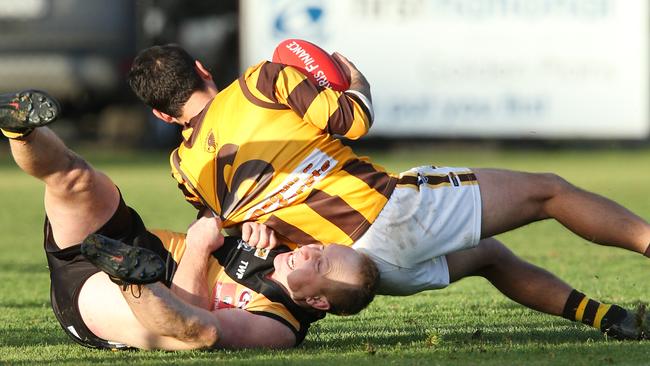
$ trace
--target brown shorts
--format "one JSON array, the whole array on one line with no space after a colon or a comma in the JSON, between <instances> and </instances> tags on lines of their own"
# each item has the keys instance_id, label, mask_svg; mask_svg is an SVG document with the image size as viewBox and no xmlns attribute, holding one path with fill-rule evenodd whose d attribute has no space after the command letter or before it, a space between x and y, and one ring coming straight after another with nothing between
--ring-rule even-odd
<instances>
[{"instance_id":1,"label":"brown shorts","mask_svg":"<svg viewBox=\"0 0 650 366\"><path fill-rule=\"evenodd\" d=\"M78 306L78 297L81 289L86 280L100 270L88 261L80 252L80 244L61 250L59 249L54 239L50 222L46 216L44 231L44 243L51 279L51 302L54 313L60 324L68 336L81 345L92 348L115 349L125 349L130 347L125 345L105 340L96 336L87 328L82 319ZM127 206L120 196L120 202L116 211L106 224L95 232L131 245L136 241L138 246L148 248L159 254L166 263L165 285L170 286L172 277L177 265L158 237L147 231L139 215L134 210Z\"/></svg>"}]
</instances>

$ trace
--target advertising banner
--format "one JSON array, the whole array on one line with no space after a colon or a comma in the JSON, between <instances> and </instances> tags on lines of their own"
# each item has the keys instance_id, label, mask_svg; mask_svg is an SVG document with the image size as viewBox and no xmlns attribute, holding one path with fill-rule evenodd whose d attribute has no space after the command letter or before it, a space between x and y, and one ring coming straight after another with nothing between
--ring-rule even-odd
<instances>
[{"instance_id":1,"label":"advertising banner","mask_svg":"<svg viewBox=\"0 0 650 366\"><path fill-rule=\"evenodd\" d=\"M643 0L241 0L241 68L270 58L276 45L286 38L302 38L317 44L330 52L338 51L346 56L366 75L371 85L376 119L371 134L386 136L533 138L644 139L650 132L648 113L648 2Z\"/></svg>"}]
</instances>

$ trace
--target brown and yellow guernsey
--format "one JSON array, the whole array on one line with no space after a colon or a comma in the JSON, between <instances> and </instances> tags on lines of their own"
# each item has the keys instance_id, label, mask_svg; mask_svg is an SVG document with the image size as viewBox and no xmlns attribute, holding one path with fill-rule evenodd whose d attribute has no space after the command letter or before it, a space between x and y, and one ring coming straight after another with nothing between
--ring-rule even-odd
<instances>
[{"instance_id":1,"label":"brown and yellow guernsey","mask_svg":"<svg viewBox=\"0 0 650 366\"><path fill-rule=\"evenodd\" d=\"M368 229L388 200L397 182L397 177L362 157L358 157L335 136L356 139L366 134L372 121L366 105L356 94L317 87L295 68L270 62L263 62L248 69L242 77L220 92L183 132L184 142L171 155L172 171L188 201L198 207L208 207L222 218L226 229L242 222L255 220L266 224L289 243L337 243L350 245Z\"/></svg>"},{"instance_id":2,"label":"brown and yellow guernsey","mask_svg":"<svg viewBox=\"0 0 650 366\"><path fill-rule=\"evenodd\" d=\"M226 236L223 246L214 252L208 263L207 277L209 287L212 293L209 311L218 311L222 309L237 308L245 310L257 315L269 317L281 322L292 330L296 336L296 344L300 343L305 337L311 323L323 318L326 313L299 307L279 284L269 278L274 270L273 261L276 255L289 251L289 247L283 246L270 250L253 248L238 238ZM162 230L150 230L162 243L167 252L167 264L174 268L169 272L172 277L176 267L185 252L185 234Z\"/></svg>"}]
</instances>

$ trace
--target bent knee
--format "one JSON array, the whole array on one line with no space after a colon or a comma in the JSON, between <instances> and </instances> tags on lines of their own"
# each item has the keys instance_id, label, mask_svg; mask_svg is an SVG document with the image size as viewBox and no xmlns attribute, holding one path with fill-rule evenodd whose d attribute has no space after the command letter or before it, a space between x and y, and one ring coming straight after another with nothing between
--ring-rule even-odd
<instances>
[{"instance_id":1,"label":"bent knee","mask_svg":"<svg viewBox=\"0 0 650 366\"><path fill-rule=\"evenodd\" d=\"M482 267L477 272L478 275L489 279L491 273L495 271L506 270L511 267L517 258L513 252L501 242L493 238L489 238L481 241L480 244L481 255L485 260Z\"/></svg>"},{"instance_id":2,"label":"bent knee","mask_svg":"<svg viewBox=\"0 0 650 366\"><path fill-rule=\"evenodd\" d=\"M507 247L497 240L493 238L488 238L480 241L478 245L473 248L448 254L446 258L449 269L450 277L450 281L454 282L462 278L470 276L479 276L486 277L486 274L490 272L490 269L508 266L510 259L514 256Z\"/></svg>"},{"instance_id":3,"label":"bent knee","mask_svg":"<svg viewBox=\"0 0 650 366\"><path fill-rule=\"evenodd\" d=\"M548 199L552 198L565 192L577 189L576 187L560 176L554 173L534 173L536 183L540 185L542 194Z\"/></svg>"},{"instance_id":4,"label":"bent knee","mask_svg":"<svg viewBox=\"0 0 650 366\"><path fill-rule=\"evenodd\" d=\"M219 340L219 331L216 325L200 325L198 331L185 339L188 343L192 344L192 349L210 349L216 347L217 343Z\"/></svg>"},{"instance_id":5,"label":"bent knee","mask_svg":"<svg viewBox=\"0 0 650 366\"><path fill-rule=\"evenodd\" d=\"M500 263L503 263L505 259L509 258L512 254L510 250L503 244L499 241L493 238L492 238L482 240L479 244L479 247L482 252L482 257L489 259L487 265L492 265Z\"/></svg>"},{"instance_id":6,"label":"bent knee","mask_svg":"<svg viewBox=\"0 0 650 366\"><path fill-rule=\"evenodd\" d=\"M53 191L68 194L75 194L91 190L95 183L97 173L84 159L74 154L70 157L70 161L67 169L53 174L45 179L45 181L50 191Z\"/></svg>"}]
</instances>

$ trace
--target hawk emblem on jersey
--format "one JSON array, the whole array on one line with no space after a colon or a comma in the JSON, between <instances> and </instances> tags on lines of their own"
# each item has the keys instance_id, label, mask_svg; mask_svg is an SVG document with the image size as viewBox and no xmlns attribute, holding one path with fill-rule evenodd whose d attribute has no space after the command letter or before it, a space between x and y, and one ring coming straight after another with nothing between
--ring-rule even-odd
<instances>
[{"instance_id":1,"label":"hawk emblem on jersey","mask_svg":"<svg viewBox=\"0 0 650 366\"><path fill-rule=\"evenodd\" d=\"M204 144L205 151L209 153L215 153L217 148L216 141L214 134L212 130L210 130Z\"/></svg>"},{"instance_id":2,"label":"hawk emblem on jersey","mask_svg":"<svg viewBox=\"0 0 650 366\"><path fill-rule=\"evenodd\" d=\"M254 254L255 257L265 260L267 259L269 252L269 250L265 248L257 248Z\"/></svg>"}]
</instances>

